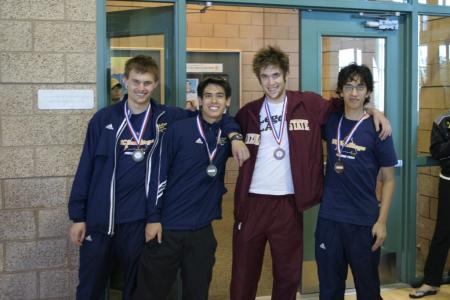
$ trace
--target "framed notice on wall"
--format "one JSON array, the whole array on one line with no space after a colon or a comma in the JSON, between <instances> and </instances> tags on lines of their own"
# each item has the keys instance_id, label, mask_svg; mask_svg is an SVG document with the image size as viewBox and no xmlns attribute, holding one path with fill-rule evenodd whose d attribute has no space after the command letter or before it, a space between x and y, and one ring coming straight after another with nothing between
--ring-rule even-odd
<instances>
[{"instance_id":1,"label":"framed notice on wall","mask_svg":"<svg viewBox=\"0 0 450 300\"><path fill-rule=\"evenodd\" d=\"M220 77L226 80L230 83L232 91L231 102L229 112L232 116L237 112L240 107L241 91L241 52L238 50L220 50L188 49L187 54L187 63L186 67L187 73L186 101L190 101L190 97L194 97L194 93L188 93L188 84L191 85L208 77Z\"/></svg>"}]
</instances>

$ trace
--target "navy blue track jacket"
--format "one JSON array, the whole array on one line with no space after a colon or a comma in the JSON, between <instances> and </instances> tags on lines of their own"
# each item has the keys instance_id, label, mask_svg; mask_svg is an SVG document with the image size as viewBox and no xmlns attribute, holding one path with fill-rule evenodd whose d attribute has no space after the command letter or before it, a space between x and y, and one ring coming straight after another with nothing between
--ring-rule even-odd
<instances>
[{"instance_id":1,"label":"navy blue track jacket","mask_svg":"<svg viewBox=\"0 0 450 300\"><path fill-rule=\"evenodd\" d=\"M196 118L189 118L175 123L170 127L163 141L163 150L161 157L160 180L162 184L157 197L153 199L154 207L148 222L161 222L164 229L173 230L195 230L210 224L212 220L221 218L221 205L222 197L226 190L224 183L225 166L230 152L230 142L226 135L222 132L218 147L217 153L213 161L218 171L216 176L210 177L205 170L210 163L206 147L197 127ZM214 149L219 129L222 124L222 120L213 125L201 120L210 151Z\"/></svg>"},{"instance_id":2,"label":"navy blue track jacket","mask_svg":"<svg viewBox=\"0 0 450 300\"><path fill-rule=\"evenodd\" d=\"M123 131L127 128L123 110L127 95L123 99L123 100L111 106L102 109L95 113L89 123L85 141L77 171L74 180L68 204L70 219L75 222L87 222L87 230L103 232L109 235L114 235L115 187L115 176L116 170L118 141ZM148 201L156 197L159 184L159 176L153 174L159 172L161 149L161 140L168 126L177 120L183 119L198 114L180 108L156 104L152 99L151 104L151 117L146 130L155 130L155 137L145 160L146 165L145 188L147 200L146 215L150 215ZM227 134L239 128L234 121L228 119L223 129ZM143 180L142 177L135 180Z\"/></svg>"}]
</instances>

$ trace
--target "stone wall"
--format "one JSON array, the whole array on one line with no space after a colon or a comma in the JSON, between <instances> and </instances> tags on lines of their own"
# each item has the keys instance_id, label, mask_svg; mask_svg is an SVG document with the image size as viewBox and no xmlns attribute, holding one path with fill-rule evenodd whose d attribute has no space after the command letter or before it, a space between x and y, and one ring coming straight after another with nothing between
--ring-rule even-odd
<instances>
[{"instance_id":1,"label":"stone wall","mask_svg":"<svg viewBox=\"0 0 450 300\"><path fill-rule=\"evenodd\" d=\"M2 0L0 6L0 198L0 299L69 299L72 295L76 281L77 251L68 241L67 234L69 223L67 215L67 200L84 137L87 123L94 110L41 110L37 108L37 90L42 89L87 89L96 90L96 0Z\"/></svg>"}]
</instances>

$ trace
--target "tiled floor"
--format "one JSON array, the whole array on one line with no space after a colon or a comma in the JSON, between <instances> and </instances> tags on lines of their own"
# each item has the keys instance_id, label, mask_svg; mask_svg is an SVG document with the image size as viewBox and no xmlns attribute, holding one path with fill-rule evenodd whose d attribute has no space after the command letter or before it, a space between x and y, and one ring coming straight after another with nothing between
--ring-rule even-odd
<instances>
[{"instance_id":1,"label":"tiled floor","mask_svg":"<svg viewBox=\"0 0 450 300\"><path fill-rule=\"evenodd\" d=\"M386 287L382 289L382 296L384 300L404 300L409 299L408 294L413 290L408 286L397 286L393 287ZM440 291L436 295L432 296L428 296L423 299L427 300L450 300L450 285L442 285ZM306 300L318 300L319 298L317 294L311 294L309 295L298 295L297 299ZM356 296L354 291L348 291L345 296L345 300L356 300ZM112 294L110 298L112 300L121 300L120 293L117 292ZM216 296L213 298L209 297L209 300L215 299L218 300L226 300L229 298ZM270 300L270 296L261 296L256 298L258 300Z\"/></svg>"},{"instance_id":2,"label":"tiled floor","mask_svg":"<svg viewBox=\"0 0 450 300\"><path fill-rule=\"evenodd\" d=\"M382 288L382 296L384 300L405 300L410 299L408 295L413 290L408 286L404 285L404 286L398 285L394 286ZM433 296L429 296L422 298L425 300L450 300L450 285L442 285L440 292ZM318 294L312 295L298 295L296 299L309 300L315 300L319 299ZM356 300L356 295L354 291L348 291L345 296L345 300ZM258 297L257 300L270 300L270 297ZM225 298L221 300L226 300Z\"/></svg>"}]
</instances>

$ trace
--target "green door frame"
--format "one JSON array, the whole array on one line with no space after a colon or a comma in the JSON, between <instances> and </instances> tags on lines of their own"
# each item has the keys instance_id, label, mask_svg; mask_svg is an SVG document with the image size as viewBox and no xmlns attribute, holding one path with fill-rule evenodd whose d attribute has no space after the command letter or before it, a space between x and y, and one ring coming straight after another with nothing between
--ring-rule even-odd
<instances>
[{"instance_id":1,"label":"green door frame","mask_svg":"<svg viewBox=\"0 0 450 300\"><path fill-rule=\"evenodd\" d=\"M404 113L402 109L406 99L403 93L404 89L404 66L407 60L400 55L404 52L403 42L405 35L405 16L399 16L399 29L395 31L383 31L371 28L365 28L361 23L366 20L371 20L370 17L364 18L353 18L358 12L335 13L335 12L301 11L301 69L306 76L301 76L301 86L303 90L313 91L322 94L322 36L346 36L366 38L385 38L385 100L385 114L391 118L394 135L394 142L399 159L403 159L406 150L401 142L404 136L402 118ZM396 168L396 191L390 213L388 228L388 237L383 247L384 252L396 252L402 256L406 248L401 242L402 232L404 232L403 224L410 221L403 216L405 197L402 197L404 172L402 168ZM304 255L305 261L314 259L314 250L313 243L307 245L306 241L314 241L315 223L318 207L305 213L304 220ZM405 280L406 274L400 274L400 279ZM396 216L394 224L392 215ZM397 224L398 219L401 223ZM398 216L402 216L400 220Z\"/></svg>"},{"instance_id":2,"label":"green door frame","mask_svg":"<svg viewBox=\"0 0 450 300\"><path fill-rule=\"evenodd\" d=\"M107 47L110 47L110 38L116 38L134 36L163 35L164 37L163 45L164 49L162 59L166 60L163 66L164 76L170 80L163 81L165 86L161 87L165 90L165 104L175 105L175 95L172 95L175 85L173 81L175 70L174 61L172 57L174 56L174 39L170 38L174 35L174 24L172 7L168 6L152 7L137 10L121 11L111 12L107 14L107 38ZM111 51L107 51L107 61L111 60ZM140 50L135 49L133 55L139 54ZM130 55L128 51L123 51L126 55ZM141 53L147 54L144 50ZM160 58L152 57L157 60ZM120 50L114 51L120 53Z\"/></svg>"},{"instance_id":3,"label":"green door frame","mask_svg":"<svg viewBox=\"0 0 450 300\"><path fill-rule=\"evenodd\" d=\"M404 53L406 61L405 68L407 76L406 81L407 86L403 91L407 100L402 110L404 115L403 144L406 149L403 154L403 173L405 174L402 194L407 199L415 199L417 187L416 178L417 174L416 170L417 166L430 165L432 161L418 158L416 153L417 139L417 130L418 118L417 114L418 92L417 88L418 78L418 16L423 15L450 16L450 6L444 6L418 4L419 0L411 0L407 3L399 3L379 1L336 0L332 1L326 0L278 0L274 6L274 0L245 0L241 1L233 0L211 0L213 4L233 5L242 6L246 5L251 6L277 7L282 8L317 9L335 11L349 10L375 12L398 12L406 14L405 42L405 49ZM151 2L161 2L174 3L175 35L175 96L177 105L184 106L185 92L184 84L186 76L186 0L159 1L147 0ZM98 0L96 9L97 59L97 98L98 108L107 106L107 55L106 24L106 0ZM408 228L408 235L402 238L402 244L406 246L408 251L402 258L402 274L406 274L405 280L411 282L415 280L415 267L411 262L415 261L416 254L415 249L416 235L415 224L416 212L415 201L411 201L404 209L404 217L410 221L403 224L404 229Z\"/></svg>"}]
</instances>

